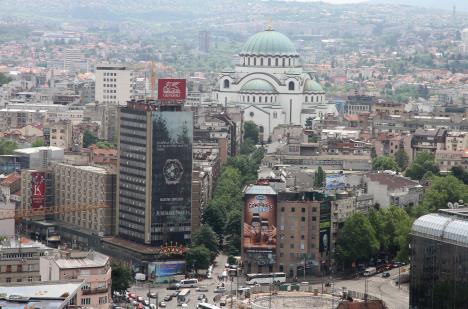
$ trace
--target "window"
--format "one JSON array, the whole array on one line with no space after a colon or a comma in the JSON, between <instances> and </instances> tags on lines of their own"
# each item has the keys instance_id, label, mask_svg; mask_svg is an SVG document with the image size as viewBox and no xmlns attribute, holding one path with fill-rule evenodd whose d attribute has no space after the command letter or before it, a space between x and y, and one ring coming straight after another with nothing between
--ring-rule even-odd
<instances>
[{"instance_id":1,"label":"window","mask_svg":"<svg viewBox=\"0 0 468 309\"><path fill-rule=\"evenodd\" d=\"M285 208L283 207L281 207L280 211L283 212L285 211Z\"/></svg>"},{"instance_id":2,"label":"window","mask_svg":"<svg viewBox=\"0 0 468 309\"><path fill-rule=\"evenodd\" d=\"M254 58L254 66L258 65L256 63L256 58Z\"/></svg>"},{"instance_id":3,"label":"window","mask_svg":"<svg viewBox=\"0 0 468 309\"><path fill-rule=\"evenodd\" d=\"M301 208L301 212L304 213L305 213L305 208Z\"/></svg>"},{"instance_id":4,"label":"window","mask_svg":"<svg viewBox=\"0 0 468 309\"><path fill-rule=\"evenodd\" d=\"M91 299L89 298L82 298L81 301L81 305L89 305L91 303Z\"/></svg>"},{"instance_id":5,"label":"window","mask_svg":"<svg viewBox=\"0 0 468 309\"><path fill-rule=\"evenodd\" d=\"M250 117L254 117L254 112L251 112L249 113Z\"/></svg>"},{"instance_id":6,"label":"window","mask_svg":"<svg viewBox=\"0 0 468 309\"><path fill-rule=\"evenodd\" d=\"M316 221L316 217L314 217L316 216L312 217L312 221Z\"/></svg>"},{"instance_id":7,"label":"window","mask_svg":"<svg viewBox=\"0 0 468 309\"><path fill-rule=\"evenodd\" d=\"M291 210L291 212L295 212L295 207L292 207Z\"/></svg>"},{"instance_id":8,"label":"window","mask_svg":"<svg viewBox=\"0 0 468 309\"><path fill-rule=\"evenodd\" d=\"M264 133L264 127L263 126L259 126L259 133Z\"/></svg>"},{"instance_id":9,"label":"window","mask_svg":"<svg viewBox=\"0 0 468 309\"><path fill-rule=\"evenodd\" d=\"M288 85L288 89L291 91L295 90L295 85L293 81L290 81Z\"/></svg>"},{"instance_id":10,"label":"window","mask_svg":"<svg viewBox=\"0 0 468 309\"><path fill-rule=\"evenodd\" d=\"M271 58L268 58L268 66L271 66Z\"/></svg>"},{"instance_id":11,"label":"window","mask_svg":"<svg viewBox=\"0 0 468 309\"><path fill-rule=\"evenodd\" d=\"M225 79L223 83L223 87L225 88L229 88L230 87L230 83L228 79Z\"/></svg>"},{"instance_id":12,"label":"window","mask_svg":"<svg viewBox=\"0 0 468 309\"><path fill-rule=\"evenodd\" d=\"M261 58L260 61L260 65L263 66L263 58Z\"/></svg>"},{"instance_id":13,"label":"window","mask_svg":"<svg viewBox=\"0 0 468 309\"><path fill-rule=\"evenodd\" d=\"M282 66L285 67L285 58L283 58L282 61Z\"/></svg>"},{"instance_id":14,"label":"window","mask_svg":"<svg viewBox=\"0 0 468 309\"><path fill-rule=\"evenodd\" d=\"M18 282L22 282L22 279L21 278L17 278L16 282L17 281Z\"/></svg>"},{"instance_id":15,"label":"window","mask_svg":"<svg viewBox=\"0 0 468 309\"><path fill-rule=\"evenodd\" d=\"M275 58L275 66L278 66L278 58Z\"/></svg>"},{"instance_id":16,"label":"window","mask_svg":"<svg viewBox=\"0 0 468 309\"><path fill-rule=\"evenodd\" d=\"M308 96L305 96L305 102L308 102Z\"/></svg>"},{"instance_id":17,"label":"window","mask_svg":"<svg viewBox=\"0 0 468 309\"><path fill-rule=\"evenodd\" d=\"M294 249L294 244L290 244L290 249Z\"/></svg>"},{"instance_id":18,"label":"window","mask_svg":"<svg viewBox=\"0 0 468 309\"><path fill-rule=\"evenodd\" d=\"M255 100L255 96L253 96L252 101L253 102L257 101Z\"/></svg>"},{"instance_id":19,"label":"window","mask_svg":"<svg viewBox=\"0 0 468 309\"><path fill-rule=\"evenodd\" d=\"M11 278L9 277L7 277L6 280L7 283L10 283L11 282Z\"/></svg>"},{"instance_id":20,"label":"window","mask_svg":"<svg viewBox=\"0 0 468 309\"><path fill-rule=\"evenodd\" d=\"M107 302L107 296L103 296L105 297L99 297L99 304L106 304Z\"/></svg>"},{"instance_id":21,"label":"window","mask_svg":"<svg viewBox=\"0 0 468 309\"><path fill-rule=\"evenodd\" d=\"M305 222L305 217L301 217L301 222Z\"/></svg>"},{"instance_id":22,"label":"window","mask_svg":"<svg viewBox=\"0 0 468 309\"><path fill-rule=\"evenodd\" d=\"M277 112L273 112L273 118L276 119L277 119Z\"/></svg>"},{"instance_id":23,"label":"window","mask_svg":"<svg viewBox=\"0 0 468 309\"><path fill-rule=\"evenodd\" d=\"M22 272L22 265L17 265L17 272Z\"/></svg>"},{"instance_id":24,"label":"window","mask_svg":"<svg viewBox=\"0 0 468 309\"><path fill-rule=\"evenodd\" d=\"M259 100L260 104L262 101L262 97L260 95Z\"/></svg>"}]
</instances>

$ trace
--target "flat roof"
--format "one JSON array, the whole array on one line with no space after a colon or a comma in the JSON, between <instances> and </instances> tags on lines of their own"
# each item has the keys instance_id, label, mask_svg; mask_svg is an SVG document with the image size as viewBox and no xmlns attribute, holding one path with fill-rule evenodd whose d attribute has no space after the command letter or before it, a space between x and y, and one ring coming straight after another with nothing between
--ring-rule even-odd
<instances>
[{"instance_id":1,"label":"flat roof","mask_svg":"<svg viewBox=\"0 0 468 309\"><path fill-rule=\"evenodd\" d=\"M25 148L17 149L16 148L15 153L29 154L36 153L42 150L46 150L57 151L61 150L64 151L64 149L59 147L51 146L40 146L42 147Z\"/></svg>"},{"instance_id":2,"label":"flat roof","mask_svg":"<svg viewBox=\"0 0 468 309\"><path fill-rule=\"evenodd\" d=\"M109 257L105 255L98 252L91 252L84 258L64 258L56 259L54 262L62 269L86 268L92 268L103 267L109 262Z\"/></svg>"}]
</instances>

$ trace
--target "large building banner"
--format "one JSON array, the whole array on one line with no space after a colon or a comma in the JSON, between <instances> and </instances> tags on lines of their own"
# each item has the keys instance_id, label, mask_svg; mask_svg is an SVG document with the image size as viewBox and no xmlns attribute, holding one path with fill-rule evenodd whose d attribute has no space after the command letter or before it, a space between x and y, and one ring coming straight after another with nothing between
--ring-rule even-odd
<instances>
[{"instance_id":1,"label":"large building banner","mask_svg":"<svg viewBox=\"0 0 468 309\"><path fill-rule=\"evenodd\" d=\"M323 202L320 206L320 242L319 251L322 253L328 253L330 249L330 240L331 234L330 236L331 226L331 206L330 202Z\"/></svg>"},{"instance_id":2,"label":"large building banner","mask_svg":"<svg viewBox=\"0 0 468 309\"><path fill-rule=\"evenodd\" d=\"M265 265L274 263L277 238L277 223L276 219L277 197L276 195L265 195L259 194L255 195L249 194L245 194L243 233L243 248L248 255L257 260L258 265Z\"/></svg>"},{"instance_id":3,"label":"large building banner","mask_svg":"<svg viewBox=\"0 0 468 309\"><path fill-rule=\"evenodd\" d=\"M158 100L178 101L185 100L186 98L186 79L158 79Z\"/></svg>"},{"instance_id":4,"label":"large building banner","mask_svg":"<svg viewBox=\"0 0 468 309\"><path fill-rule=\"evenodd\" d=\"M43 172L32 172L31 175L32 180L31 181L31 207L34 211L35 210L44 208L45 204L45 176Z\"/></svg>"},{"instance_id":5,"label":"large building banner","mask_svg":"<svg viewBox=\"0 0 468 309\"><path fill-rule=\"evenodd\" d=\"M153 128L152 189L152 226L157 229L165 230L166 239L161 239L162 242L171 241L181 243L185 243L189 240L184 235L189 234L191 218L191 196L192 162L193 117L191 112L155 112L153 115Z\"/></svg>"},{"instance_id":6,"label":"large building banner","mask_svg":"<svg viewBox=\"0 0 468 309\"><path fill-rule=\"evenodd\" d=\"M176 276L179 275L183 275L185 271L185 267L186 265L185 261L169 261L165 262L156 262L148 264L148 279L151 281L161 283L168 282Z\"/></svg>"}]
</instances>

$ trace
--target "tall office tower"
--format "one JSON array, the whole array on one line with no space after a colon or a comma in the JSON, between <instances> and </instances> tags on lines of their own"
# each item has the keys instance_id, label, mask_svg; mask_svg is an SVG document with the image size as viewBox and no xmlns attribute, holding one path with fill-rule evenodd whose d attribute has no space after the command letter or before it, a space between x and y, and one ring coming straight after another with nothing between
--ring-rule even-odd
<instances>
[{"instance_id":1,"label":"tall office tower","mask_svg":"<svg viewBox=\"0 0 468 309\"><path fill-rule=\"evenodd\" d=\"M210 48L210 33L207 31L200 31L199 34L199 51L206 53L208 53Z\"/></svg>"},{"instance_id":2,"label":"tall office tower","mask_svg":"<svg viewBox=\"0 0 468 309\"><path fill-rule=\"evenodd\" d=\"M81 63L83 63L83 55L80 49L66 49L64 53L64 69L67 70L72 70L79 71Z\"/></svg>"},{"instance_id":3,"label":"tall office tower","mask_svg":"<svg viewBox=\"0 0 468 309\"><path fill-rule=\"evenodd\" d=\"M173 107L166 110L161 106L142 101L130 101L127 106L120 109L119 118L120 122L119 141L119 164L117 206L116 223L118 236L140 243L160 246L170 242L181 244L189 241L191 232L191 188L192 166L193 117L192 112L180 111L180 107Z\"/></svg>"},{"instance_id":4,"label":"tall office tower","mask_svg":"<svg viewBox=\"0 0 468 309\"><path fill-rule=\"evenodd\" d=\"M97 65L95 75L96 79L95 88L95 101L102 103L108 103L122 106L126 105L126 102L132 100L134 84L133 72L126 67L119 65L101 64Z\"/></svg>"}]
</instances>

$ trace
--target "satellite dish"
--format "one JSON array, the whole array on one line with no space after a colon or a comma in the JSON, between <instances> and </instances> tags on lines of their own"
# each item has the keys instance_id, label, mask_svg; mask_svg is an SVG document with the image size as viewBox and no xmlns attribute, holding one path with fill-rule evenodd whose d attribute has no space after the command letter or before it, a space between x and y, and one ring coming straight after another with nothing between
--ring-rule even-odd
<instances>
[{"instance_id":1,"label":"satellite dish","mask_svg":"<svg viewBox=\"0 0 468 309\"><path fill-rule=\"evenodd\" d=\"M448 208L453 209L453 205L454 206L452 202L448 202L447 204Z\"/></svg>"},{"instance_id":2,"label":"satellite dish","mask_svg":"<svg viewBox=\"0 0 468 309\"><path fill-rule=\"evenodd\" d=\"M458 202L459 204L464 205L464 202L461 198Z\"/></svg>"}]
</instances>

